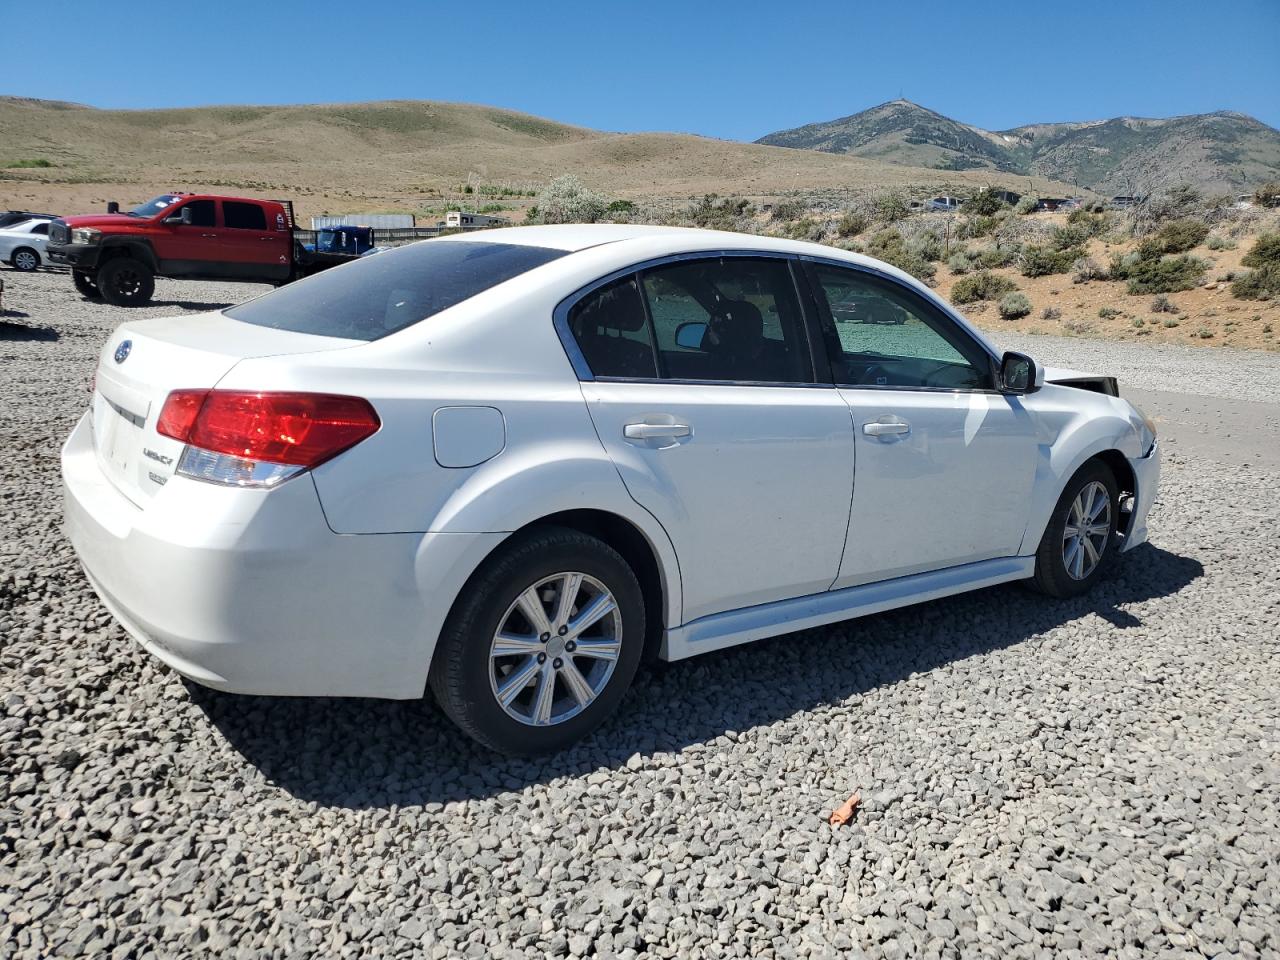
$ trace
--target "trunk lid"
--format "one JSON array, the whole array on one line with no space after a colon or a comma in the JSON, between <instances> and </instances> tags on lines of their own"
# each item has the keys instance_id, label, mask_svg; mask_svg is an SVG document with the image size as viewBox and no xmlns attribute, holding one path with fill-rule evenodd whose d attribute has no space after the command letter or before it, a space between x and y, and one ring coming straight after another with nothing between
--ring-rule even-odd
<instances>
[{"instance_id":1,"label":"trunk lid","mask_svg":"<svg viewBox=\"0 0 1280 960\"><path fill-rule=\"evenodd\" d=\"M175 472L184 444L156 432L156 423L168 393L177 388L213 388L241 359L325 351L361 345L363 341L314 336L243 323L215 313L124 323L110 336L101 353L96 373L92 407L93 439L98 462L105 475L134 505L144 508Z\"/></svg>"}]
</instances>

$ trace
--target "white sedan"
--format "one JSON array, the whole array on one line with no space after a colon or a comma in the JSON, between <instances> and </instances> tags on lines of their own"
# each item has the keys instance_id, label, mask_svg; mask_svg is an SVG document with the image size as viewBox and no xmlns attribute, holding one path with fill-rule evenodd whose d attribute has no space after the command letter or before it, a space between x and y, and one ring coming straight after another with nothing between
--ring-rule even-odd
<instances>
[{"instance_id":1,"label":"white sedan","mask_svg":"<svg viewBox=\"0 0 1280 960\"><path fill-rule=\"evenodd\" d=\"M0 230L0 260L9 263L14 269L25 272L36 271L44 260L44 254L48 239L50 221L46 219L30 219Z\"/></svg>"},{"instance_id":2,"label":"white sedan","mask_svg":"<svg viewBox=\"0 0 1280 960\"><path fill-rule=\"evenodd\" d=\"M68 532L101 599L140 644L187 677L222 690L255 694L420 697L429 686L450 716L475 739L505 752L552 750L583 736L616 708L643 655L672 659L1010 581L1025 580L1054 597L1082 593L1108 572L1117 555L1143 542L1160 469L1155 430L1106 377L1044 370L1023 354L1001 353L932 292L889 265L821 245L711 231L601 224L514 228L425 241L344 265L218 313L124 323L104 345L91 406L62 451ZM857 319L892 313L892 325Z\"/></svg>"}]
</instances>

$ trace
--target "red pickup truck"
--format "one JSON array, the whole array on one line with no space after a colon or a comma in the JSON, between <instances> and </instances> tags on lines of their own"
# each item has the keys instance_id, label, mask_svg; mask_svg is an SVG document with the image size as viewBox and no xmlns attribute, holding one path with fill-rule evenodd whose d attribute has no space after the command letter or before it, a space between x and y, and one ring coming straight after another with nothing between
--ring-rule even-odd
<instances>
[{"instance_id":1,"label":"red pickup truck","mask_svg":"<svg viewBox=\"0 0 1280 960\"><path fill-rule=\"evenodd\" d=\"M154 277L282 284L352 258L347 255L308 252L295 237L291 203L281 201L170 192L154 198L124 214L112 203L105 215L74 216L52 221L46 253L50 262L70 267L76 288L86 297L103 299L118 307L145 304L154 292Z\"/></svg>"}]
</instances>

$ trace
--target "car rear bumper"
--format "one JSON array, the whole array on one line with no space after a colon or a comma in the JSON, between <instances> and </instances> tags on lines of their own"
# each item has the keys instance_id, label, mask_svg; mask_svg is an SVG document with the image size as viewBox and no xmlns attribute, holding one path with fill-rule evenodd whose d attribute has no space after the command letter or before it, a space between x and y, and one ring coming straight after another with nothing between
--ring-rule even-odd
<instances>
[{"instance_id":1,"label":"car rear bumper","mask_svg":"<svg viewBox=\"0 0 1280 960\"><path fill-rule=\"evenodd\" d=\"M1147 517L1157 494L1161 469L1159 444L1157 440L1144 457L1127 459L1134 474L1136 488L1129 527L1121 552L1128 550L1148 540Z\"/></svg>"},{"instance_id":2,"label":"car rear bumper","mask_svg":"<svg viewBox=\"0 0 1280 960\"><path fill-rule=\"evenodd\" d=\"M97 245L50 243L46 246L47 259L53 263L88 272L96 269L101 255L101 247Z\"/></svg>"},{"instance_id":3,"label":"car rear bumper","mask_svg":"<svg viewBox=\"0 0 1280 960\"><path fill-rule=\"evenodd\" d=\"M86 413L63 448L62 465L66 530L95 590L129 634L154 655L193 681L228 692L270 695L338 695L401 699L421 696L439 626L474 557L502 539L500 535L430 537L422 534L338 535L328 529L311 476L302 475L270 491L227 488L174 475L143 510L122 495L101 471L93 448L91 419ZM440 597L442 604L423 601L424 597Z\"/></svg>"}]
</instances>

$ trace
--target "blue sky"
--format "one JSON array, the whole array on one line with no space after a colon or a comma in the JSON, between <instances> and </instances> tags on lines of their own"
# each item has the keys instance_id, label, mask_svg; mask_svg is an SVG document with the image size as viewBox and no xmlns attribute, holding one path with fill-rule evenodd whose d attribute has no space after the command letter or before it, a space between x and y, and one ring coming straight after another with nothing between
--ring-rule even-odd
<instances>
[{"instance_id":1,"label":"blue sky","mask_svg":"<svg viewBox=\"0 0 1280 960\"><path fill-rule=\"evenodd\" d=\"M239 103L290 103L434 98L497 105L599 129L684 131L732 139L753 139L775 130L849 114L900 95L960 120L995 130L1041 121L1097 119L1120 115L1163 116L1234 108L1280 128L1280 0L1141 0L873 2L739 2L449 3L433 2L230 0L195 4L62 0L3 17L9 50L22 50L31 67L4 71L0 92L124 108Z\"/></svg>"}]
</instances>

